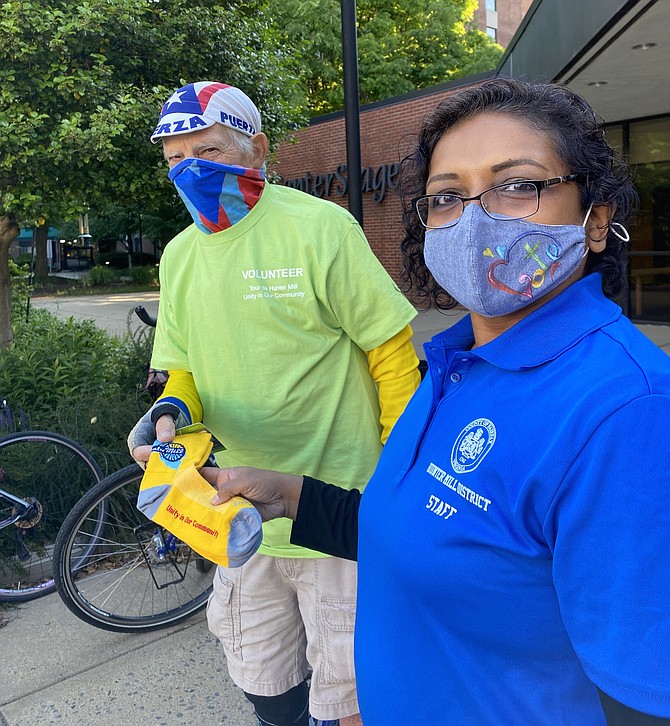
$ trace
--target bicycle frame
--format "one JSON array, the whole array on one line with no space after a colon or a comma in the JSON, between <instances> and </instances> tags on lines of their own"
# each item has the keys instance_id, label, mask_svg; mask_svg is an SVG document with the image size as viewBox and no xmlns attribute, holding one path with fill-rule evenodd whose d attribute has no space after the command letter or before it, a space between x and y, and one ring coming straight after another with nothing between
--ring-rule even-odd
<instances>
[{"instance_id":1,"label":"bicycle frame","mask_svg":"<svg viewBox=\"0 0 670 726\"><path fill-rule=\"evenodd\" d=\"M14 524L25 517L27 512L29 512L33 505L29 502L13 495L0 488L0 499L4 499L24 509L15 516L11 517L4 520L0 520L0 530L10 525Z\"/></svg>"},{"instance_id":2,"label":"bicycle frame","mask_svg":"<svg viewBox=\"0 0 670 726\"><path fill-rule=\"evenodd\" d=\"M102 471L89 452L75 441L55 432L28 429L0 436L0 601L26 601L46 594L54 590L52 555L58 530L70 509L86 490L103 478Z\"/></svg>"},{"instance_id":3,"label":"bicycle frame","mask_svg":"<svg viewBox=\"0 0 670 726\"><path fill-rule=\"evenodd\" d=\"M134 528L134 535L155 586L158 591L184 581L191 557L191 550L189 552L183 569L180 569L174 556L178 549L179 540L173 535L150 521ZM154 555L159 563L168 564L177 573L174 579L159 583L155 575L150 555ZM151 538L152 550L147 550L140 535L142 531L154 531Z\"/></svg>"}]
</instances>

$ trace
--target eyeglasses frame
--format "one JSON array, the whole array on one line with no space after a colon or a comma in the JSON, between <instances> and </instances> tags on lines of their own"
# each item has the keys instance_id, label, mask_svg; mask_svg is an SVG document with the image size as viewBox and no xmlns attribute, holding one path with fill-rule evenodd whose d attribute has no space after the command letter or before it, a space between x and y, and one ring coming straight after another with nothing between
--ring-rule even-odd
<instances>
[{"instance_id":1,"label":"eyeglasses frame","mask_svg":"<svg viewBox=\"0 0 670 726\"><path fill-rule=\"evenodd\" d=\"M479 194L468 198L461 197L455 194L448 195L460 200L462 207L461 212L452 222L436 227L430 226L423 222L418 207L418 203L422 200L446 195L442 194L427 194L419 196L412 200L412 204L416 212L418 218L423 227L427 229L438 229L450 227L456 225L460 220L465 210L465 206L466 202L479 201L482 209L487 215L493 219L504 221L512 221L527 218L534 215L539 210L541 191L551 186L568 182L577 181L582 174L576 173L543 180L519 180L515 182L509 182L493 186L485 190ZM520 217L498 216L493 216L481 202L481 197L491 191L508 186L515 183L531 184L535 187L537 194L537 207L534 212Z\"/></svg>"}]
</instances>

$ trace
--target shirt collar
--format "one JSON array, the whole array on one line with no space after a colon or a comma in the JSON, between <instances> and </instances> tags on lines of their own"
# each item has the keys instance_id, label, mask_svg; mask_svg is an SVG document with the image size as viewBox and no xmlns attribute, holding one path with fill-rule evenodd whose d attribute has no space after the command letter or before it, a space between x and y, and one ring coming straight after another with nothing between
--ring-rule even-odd
<instances>
[{"instance_id":1,"label":"shirt collar","mask_svg":"<svg viewBox=\"0 0 670 726\"><path fill-rule=\"evenodd\" d=\"M605 297L602 291L602 281L600 273L593 273L577 281L499 336L485 345L468 352L500 368L508 370L520 370L539 366L555 358L594 331L617 320L622 314L621 308ZM424 346L427 354L436 349L467 350L475 343L469 314L450 328L435 336Z\"/></svg>"}]
</instances>

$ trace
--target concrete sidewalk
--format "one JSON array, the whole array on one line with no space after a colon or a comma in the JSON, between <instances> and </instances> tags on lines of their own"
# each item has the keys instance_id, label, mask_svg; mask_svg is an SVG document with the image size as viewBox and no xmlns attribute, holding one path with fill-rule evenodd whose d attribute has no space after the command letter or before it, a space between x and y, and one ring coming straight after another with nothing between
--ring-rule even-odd
<instances>
[{"instance_id":1,"label":"concrete sidewalk","mask_svg":"<svg viewBox=\"0 0 670 726\"><path fill-rule=\"evenodd\" d=\"M172 726L196 724L203 726L254 726L253 709L230 679L219 643L208 631L204 613L197 614L180 625L152 633L122 634L107 632L84 623L71 614L55 593L3 613L10 620L0 631L2 666L0 673L0 723L4 726L36 726L44 724L60 724L64 726Z\"/></svg>"}]
</instances>

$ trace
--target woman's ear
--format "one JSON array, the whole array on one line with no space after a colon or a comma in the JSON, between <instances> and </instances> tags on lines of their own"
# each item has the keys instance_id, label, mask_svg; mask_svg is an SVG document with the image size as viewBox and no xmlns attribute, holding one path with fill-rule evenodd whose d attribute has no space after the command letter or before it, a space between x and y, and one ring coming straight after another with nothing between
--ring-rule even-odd
<instances>
[{"instance_id":1,"label":"woman's ear","mask_svg":"<svg viewBox=\"0 0 670 726\"><path fill-rule=\"evenodd\" d=\"M595 253L600 253L604 251L609 230L609 223L610 217L613 212L609 205L605 204L593 206L585 225L587 241L590 250Z\"/></svg>"}]
</instances>

